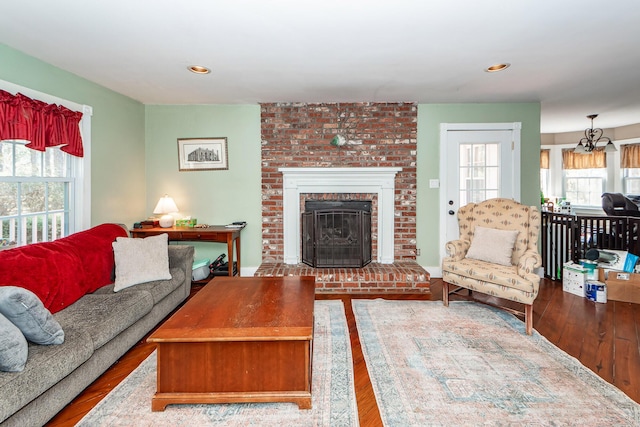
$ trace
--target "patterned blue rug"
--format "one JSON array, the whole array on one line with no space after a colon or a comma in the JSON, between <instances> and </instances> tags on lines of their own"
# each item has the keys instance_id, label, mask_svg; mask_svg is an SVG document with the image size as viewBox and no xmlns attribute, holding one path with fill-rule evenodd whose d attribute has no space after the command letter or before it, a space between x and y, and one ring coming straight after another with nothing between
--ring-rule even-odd
<instances>
[{"instance_id":1,"label":"patterned blue rug","mask_svg":"<svg viewBox=\"0 0 640 427\"><path fill-rule=\"evenodd\" d=\"M533 336L524 335L524 324L509 313L473 302L452 302L448 309L439 301L352 300L361 344L384 425L389 427L426 426L473 426L478 425L509 426L640 426L640 405L534 331Z\"/></svg>"},{"instance_id":2,"label":"patterned blue rug","mask_svg":"<svg viewBox=\"0 0 640 427\"><path fill-rule=\"evenodd\" d=\"M156 353L151 355L79 422L78 426L92 427L101 426L210 426L358 426L358 416L354 389L352 356L348 328L342 301L316 301L314 311L315 324L314 329L312 381L312 410L299 410L297 405L290 403L205 404L193 405L169 405L164 412L151 412L151 400L156 388Z\"/></svg>"}]
</instances>

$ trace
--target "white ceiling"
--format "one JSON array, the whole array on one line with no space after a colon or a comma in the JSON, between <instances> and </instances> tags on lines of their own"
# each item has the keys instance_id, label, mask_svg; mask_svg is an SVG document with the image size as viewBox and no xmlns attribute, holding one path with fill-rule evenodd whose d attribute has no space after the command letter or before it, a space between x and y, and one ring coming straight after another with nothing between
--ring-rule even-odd
<instances>
[{"instance_id":1,"label":"white ceiling","mask_svg":"<svg viewBox=\"0 0 640 427\"><path fill-rule=\"evenodd\" d=\"M582 130L589 126L587 114L600 113L594 125L605 128L640 123L640 5L637 0L386 0L272 0L104 0L3 0L0 9L0 42L147 104L241 104L265 102L346 102L352 101L442 103L541 102L542 112L541 131L547 133ZM497 62L511 62L511 68L499 73L485 73L483 69ZM212 68L211 75L195 75L185 69L194 63Z\"/></svg>"}]
</instances>

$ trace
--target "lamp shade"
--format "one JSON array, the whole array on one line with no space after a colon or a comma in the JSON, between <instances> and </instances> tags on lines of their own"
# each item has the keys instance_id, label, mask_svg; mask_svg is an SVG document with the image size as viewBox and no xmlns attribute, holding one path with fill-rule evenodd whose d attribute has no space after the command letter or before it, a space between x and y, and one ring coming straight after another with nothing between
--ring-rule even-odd
<instances>
[{"instance_id":1,"label":"lamp shade","mask_svg":"<svg viewBox=\"0 0 640 427\"><path fill-rule=\"evenodd\" d=\"M173 226L174 218L169 214L174 213L179 211L173 199L167 195L161 197L156 206L153 212L155 214L163 214L159 221L160 226L165 228Z\"/></svg>"}]
</instances>

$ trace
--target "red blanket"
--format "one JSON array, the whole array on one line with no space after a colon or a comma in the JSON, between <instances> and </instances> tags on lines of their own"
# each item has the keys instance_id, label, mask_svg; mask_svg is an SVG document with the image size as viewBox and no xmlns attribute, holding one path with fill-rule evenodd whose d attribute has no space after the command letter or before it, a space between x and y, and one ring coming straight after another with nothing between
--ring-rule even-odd
<instances>
[{"instance_id":1,"label":"red blanket","mask_svg":"<svg viewBox=\"0 0 640 427\"><path fill-rule=\"evenodd\" d=\"M19 286L30 290L35 293L52 313L59 311L76 301L84 295L113 282L114 260L112 243L118 236L127 237L127 232L118 224L104 224L51 242L32 244L16 248L0 251L0 286Z\"/></svg>"}]
</instances>

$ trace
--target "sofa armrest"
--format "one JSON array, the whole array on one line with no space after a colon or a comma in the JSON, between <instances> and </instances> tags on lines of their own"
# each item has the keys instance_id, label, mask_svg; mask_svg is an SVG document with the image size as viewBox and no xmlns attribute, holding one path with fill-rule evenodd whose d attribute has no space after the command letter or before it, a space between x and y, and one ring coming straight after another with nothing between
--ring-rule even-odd
<instances>
[{"instance_id":1,"label":"sofa armrest","mask_svg":"<svg viewBox=\"0 0 640 427\"><path fill-rule=\"evenodd\" d=\"M530 280L530 276L537 276L534 270L542 265L542 260L540 254L535 250L527 250L520 258L518 262L517 269L517 273L522 277L526 278Z\"/></svg>"},{"instance_id":2,"label":"sofa armrest","mask_svg":"<svg viewBox=\"0 0 640 427\"><path fill-rule=\"evenodd\" d=\"M185 274L185 281L184 285L187 293L187 296L190 291L191 287L192 271L194 259L194 252L195 250L193 246L185 245L168 245L169 263L169 268L179 268L183 270Z\"/></svg>"},{"instance_id":3,"label":"sofa armrest","mask_svg":"<svg viewBox=\"0 0 640 427\"><path fill-rule=\"evenodd\" d=\"M470 246L470 241L464 240L454 240L446 243L445 248L449 257L453 261L457 261L461 260L465 257L468 250Z\"/></svg>"}]
</instances>

